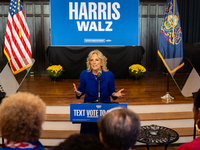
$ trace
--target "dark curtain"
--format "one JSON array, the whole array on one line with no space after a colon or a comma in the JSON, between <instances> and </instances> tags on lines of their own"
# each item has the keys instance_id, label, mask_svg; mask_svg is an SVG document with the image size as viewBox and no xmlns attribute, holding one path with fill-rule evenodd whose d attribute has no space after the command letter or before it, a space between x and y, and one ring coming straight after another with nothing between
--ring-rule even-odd
<instances>
[{"instance_id":1,"label":"dark curtain","mask_svg":"<svg viewBox=\"0 0 200 150\"><path fill-rule=\"evenodd\" d=\"M186 43L193 43L200 42L200 0L177 0L178 5L179 9L180 19L182 28L183 38L183 42Z\"/></svg>"},{"instance_id":2,"label":"dark curtain","mask_svg":"<svg viewBox=\"0 0 200 150\"><path fill-rule=\"evenodd\" d=\"M107 66L110 71L114 74L115 78L127 78L129 73L128 71L128 67L133 64L140 64L142 60L143 56L145 52L144 48L142 46L138 46L132 47L133 46L117 47L79 47L75 48L69 47L59 47L49 46L46 51L50 64L51 65L59 65L63 66L64 70L62 77L65 78L69 78L71 79L76 78L74 79L79 78L80 72L86 69L86 60L88 56L89 52L95 49L99 49L107 58Z\"/></svg>"}]
</instances>

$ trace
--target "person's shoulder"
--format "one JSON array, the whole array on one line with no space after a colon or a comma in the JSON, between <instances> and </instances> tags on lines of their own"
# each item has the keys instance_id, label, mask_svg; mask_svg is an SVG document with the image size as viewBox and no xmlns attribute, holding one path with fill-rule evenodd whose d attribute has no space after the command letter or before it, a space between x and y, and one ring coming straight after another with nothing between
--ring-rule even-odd
<instances>
[{"instance_id":1,"label":"person's shoulder","mask_svg":"<svg viewBox=\"0 0 200 150\"><path fill-rule=\"evenodd\" d=\"M80 75L79 78L80 79L85 79L89 77L90 72L86 71L88 70L83 70Z\"/></svg>"},{"instance_id":2,"label":"person's shoulder","mask_svg":"<svg viewBox=\"0 0 200 150\"><path fill-rule=\"evenodd\" d=\"M110 71L102 71L107 75L114 76L112 72Z\"/></svg>"},{"instance_id":3,"label":"person's shoulder","mask_svg":"<svg viewBox=\"0 0 200 150\"><path fill-rule=\"evenodd\" d=\"M179 146L177 150L193 150L190 144L189 146L187 143L185 144L184 144L180 146Z\"/></svg>"},{"instance_id":4,"label":"person's shoulder","mask_svg":"<svg viewBox=\"0 0 200 150\"><path fill-rule=\"evenodd\" d=\"M195 150L193 149L197 147L195 146L199 147L199 143L200 145L199 140L197 144L195 139L192 141L179 146L177 150Z\"/></svg>"},{"instance_id":5,"label":"person's shoulder","mask_svg":"<svg viewBox=\"0 0 200 150\"><path fill-rule=\"evenodd\" d=\"M104 71L106 72L103 71L102 75L104 72L104 76L103 74L104 78L106 78L108 80L113 80L114 78L114 74L110 71Z\"/></svg>"},{"instance_id":6,"label":"person's shoulder","mask_svg":"<svg viewBox=\"0 0 200 150\"><path fill-rule=\"evenodd\" d=\"M108 70L109 71L105 71L103 70L104 73L109 74L114 74L112 72Z\"/></svg>"},{"instance_id":7,"label":"person's shoulder","mask_svg":"<svg viewBox=\"0 0 200 150\"><path fill-rule=\"evenodd\" d=\"M86 73L87 72L88 74L88 71L86 70L84 70L80 73Z\"/></svg>"},{"instance_id":8,"label":"person's shoulder","mask_svg":"<svg viewBox=\"0 0 200 150\"><path fill-rule=\"evenodd\" d=\"M81 73L81 75L87 74L90 73L86 70L83 70Z\"/></svg>"}]
</instances>

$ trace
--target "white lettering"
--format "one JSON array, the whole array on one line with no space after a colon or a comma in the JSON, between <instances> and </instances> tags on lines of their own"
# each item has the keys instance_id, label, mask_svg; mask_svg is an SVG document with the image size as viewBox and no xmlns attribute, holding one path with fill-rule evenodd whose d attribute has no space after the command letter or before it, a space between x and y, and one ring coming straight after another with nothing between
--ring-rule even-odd
<instances>
[{"instance_id":1,"label":"white lettering","mask_svg":"<svg viewBox=\"0 0 200 150\"><path fill-rule=\"evenodd\" d=\"M120 8L120 4L116 2L112 4L112 8L114 12L115 12L115 14L114 13L112 13L112 17L114 20L118 20L120 18L120 14L119 11L116 9L116 6L117 8ZM117 14L115 15L115 14Z\"/></svg>"},{"instance_id":2,"label":"white lettering","mask_svg":"<svg viewBox=\"0 0 200 150\"><path fill-rule=\"evenodd\" d=\"M106 20L106 4L101 2L99 2L98 5L98 19L101 20L102 18L102 13L103 15L103 19Z\"/></svg>"},{"instance_id":3,"label":"white lettering","mask_svg":"<svg viewBox=\"0 0 200 150\"><path fill-rule=\"evenodd\" d=\"M93 31L91 30L97 31L97 27L95 22L93 21L92 21L90 26L89 31Z\"/></svg>"},{"instance_id":4,"label":"white lettering","mask_svg":"<svg viewBox=\"0 0 200 150\"><path fill-rule=\"evenodd\" d=\"M79 20L83 19L82 18L83 15L84 17L84 19L87 20L88 18L87 12L86 3L84 2L82 2L80 8L79 16Z\"/></svg>"},{"instance_id":5,"label":"white lettering","mask_svg":"<svg viewBox=\"0 0 200 150\"><path fill-rule=\"evenodd\" d=\"M112 28L110 28L112 24L112 21L107 21L104 23L108 24L106 28L106 31L112 31Z\"/></svg>"},{"instance_id":6,"label":"white lettering","mask_svg":"<svg viewBox=\"0 0 200 150\"><path fill-rule=\"evenodd\" d=\"M98 21L98 31L103 31L105 30L101 28L101 21Z\"/></svg>"},{"instance_id":7,"label":"white lettering","mask_svg":"<svg viewBox=\"0 0 200 150\"><path fill-rule=\"evenodd\" d=\"M112 27L111 29L112 23L112 21L106 21L105 24L106 26L107 24L106 28L103 28L101 20L100 22L99 20L97 25L95 21L87 21L87 23L84 21L77 21L78 32L79 31L93 31L91 30L96 31L113 31Z\"/></svg>"},{"instance_id":8,"label":"white lettering","mask_svg":"<svg viewBox=\"0 0 200 150\"><path fill-rule=\"evenodd\" d=\"M88 31L89 23L91 22L87 21L87 25L86 26L85 21L81 21L81 23L80 25L80 21L77 21L78 32L79 31L83 31L83 27L84 29L84 31Z\"/></svg>"},{"instance_id":9,"label":"white lettering","mask_svg":"<svg viewBox=\"0 0 200 150\"><path fill-rule=\"evenodd\" d=\"M100 116L102 116L107 112L105 110L100 110Z\"/></svg>"},{"instance_id":10,"label":"white lettering","mask_svg":"<svg viewBox=\"0 0 200 150\"><path fill-rule=\"evenodd\" d=\"M87 110L86 113L87 111L87 116L90 117L98 117L98 110Z\"/></svg>"},{"instance_id":11,"label":"white lettering","mask_svg":"<svg viewBox=\"0 0 200 150\"><path fill-rule=\"evenodd\" d=\"M77 116L77 110L74 109L74 116Z\"/></svg>"},{"instance_id":12,"label":"white lettering","mask_svg":"<svg viewBox=\"0 0 200 150\"><path fill-rule=\"evenodd\" d=\"M111 3L109 1L108 3L107 6L108 4L107 9L108 9L107 12L107 19L110 20L111 20Z\"/></svg>"},{"instance_id":13,"label":"white lettering","mask_svg":"<svg viewBox=\"0 0 200 150\"><path fill-rule=\"evenodd\" d=\"M92 15L93 17L93 19L96 20L97 18L97 12L96 14L97 7L96 3L92 2L90 2L89 5L89 20L92 20Z\"/></svg>"},{"instance_id":14,"label":"white lettering","mask_svg":"<svg viewBox=\"0 0 200 150\"><path fill-rule=\"evenodd\" d=\"M78 2L75 2L75 7L73 10L72 6L72 2L69 2L69 19L72 20L73 18L73 11L75 14L75 18L77 21L78 17Z\"/></svg>"},{"instance_id":15,"label":"white lettering","mask_svg":"<svg viewBox=\"0 0 200 150\"><path fill-rule=\"evenodd\" d=\"M69 19L72 20L72 19L79 20L85 19L86 20L97 20L98 17L98 20L110 20L112 19L117 20L120 18L120 14L119 9L120 9L120 5L118 2L114 2L113 4L110 2L105 3L103 2L98 2L98 4L97 4L94 2L88 2L88 4L85 2L80 2L80 4L77 2L69 2Z\"/></svg>"},{"instance_id":16,"label":"white lettering","mask_svg":"<svg viewBox=\"0 0 200 150\"><path fill-rule=\"evenodd\" d=\"M78 110L74 109L74 116L85 116L85 110Z\"/></svg>"}]
</instances>

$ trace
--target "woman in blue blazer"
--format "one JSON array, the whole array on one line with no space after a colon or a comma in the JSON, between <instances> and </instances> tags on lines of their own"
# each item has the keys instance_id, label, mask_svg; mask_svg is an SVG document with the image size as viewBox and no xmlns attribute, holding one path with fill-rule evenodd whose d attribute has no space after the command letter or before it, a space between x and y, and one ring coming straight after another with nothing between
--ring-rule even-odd
<instances>
[{"instance_id":1,"label":"woman in blue blazer","mask_svg":"<svg viewBox=\"0 0 200 150\"><path fill-rule=\"evenodd\" d=\"M81 96L85 95L84 99L84 103L93 102L97 101L98 99L98 80L97 73L100 71L102 74L100 80L100 102L111 102L110 98L111 96L113 100L115 100L119 97L122 97L124 94L121 92L125 89L122 89L117 92L115 90L115 85L114 76L112 72L107 69L107 58L98 50L94 50L89 53L86 64L87 64L87 70L83 70L81 73L79 78L80 82L78 89L77 89L75 84L73 82L74 89L75 95L76 93L76 98L80 100ZM90 129L93 128L87 124L82 124L81 127L81 133L92 133L94 132Z\"/></svg>"}]
</instances>

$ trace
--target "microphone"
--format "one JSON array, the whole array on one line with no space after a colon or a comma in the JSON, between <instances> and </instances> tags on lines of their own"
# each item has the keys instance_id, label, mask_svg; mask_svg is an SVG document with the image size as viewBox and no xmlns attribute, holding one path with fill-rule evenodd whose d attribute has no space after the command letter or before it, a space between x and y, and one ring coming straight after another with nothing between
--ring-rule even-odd
<instances>
[{"instance_id":1,"label":"microphone","mask_svg":"<svg viewBox=\"0 0 200 150\"><path fill-rule=\"evenodd\" d=\"M100 71L97 72L97 76L100 80L102 73L101 71Z\"/></svg>"},{"instance_id":2,"label":"microphone","mask_svg":"<svg viewBox=\"0 0 200 150\"><path fill-rule=\"evenodd\" d=\"M102 73L103 72L99 71L97 72L98 82L98 101L100 104L100 80Z\"/></svg>"}]
</instances>

